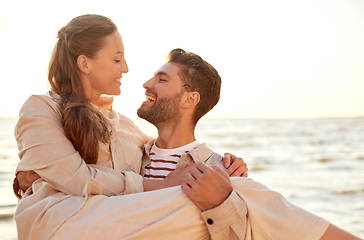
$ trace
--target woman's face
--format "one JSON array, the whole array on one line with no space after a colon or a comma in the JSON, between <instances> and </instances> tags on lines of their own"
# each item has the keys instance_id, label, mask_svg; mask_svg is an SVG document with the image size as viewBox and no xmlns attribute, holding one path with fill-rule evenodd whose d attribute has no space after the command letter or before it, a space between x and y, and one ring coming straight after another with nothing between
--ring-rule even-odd
<instances>
[{"instance_id":1,"label":"woman's face","mask_svg":"<svg viewBox=\"0 0 364 240\"><path fill-rule=\"evenodd\" d=\"M128 73L128 67L124 57L124 47L121 36L118 31L116 31L105 38L106 43L105 47L100 50L95 57L91 59L87 59L87 64L89 72L87 76L86 82L87 89L91 94L91 102L98 99L101 94L114 95L120 95L120 89L122 73Z\"/></svg>"}]
</instances>

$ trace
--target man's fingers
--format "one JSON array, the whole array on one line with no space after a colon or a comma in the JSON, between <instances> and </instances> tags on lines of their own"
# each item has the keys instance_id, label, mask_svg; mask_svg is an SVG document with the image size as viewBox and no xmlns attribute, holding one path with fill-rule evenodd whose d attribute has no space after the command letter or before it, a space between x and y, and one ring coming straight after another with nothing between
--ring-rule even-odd
<instances>
[{"instance_id":1,"label":"man's fingers","mask_svg":"<svg viewBox=\"0 0 364 240\"><path fill-rule=\"evenodd\" d=\"M199 181L203 175L203 173L199 170L195 168L193 169L192 169L190 173L195 179Z\"/></svg>"},{"instance_id":2,"label":"man's fingers","mask_svg":"<svg viewBox=\"0 0 364 240\"><path fill-rule=\"evenodd\" d=\"M181 186L183 191L200 210L205 211L213 208L221 204L229 195L233 189L229 178L224 169L217 166L210 167L202 163L198 163L197 168L192 170L191 173L186 174L186 179ZM195 177L200 179L195 179Z\"/></svg>"},{"instance_id":3,"label":"man's fingers","mask_svg":"<svg viewBox=\"0 0 364 240\"><path fill-rule=\"evenodd\" d=\"M196 168L197 167L197 163L193 163L189 165L188 165L186 169L187 171L191 171L191 170Z\"/></svg>"},{"instance_id":4,"label":"man's fingers","mask_svg":"<svg viewBox=\"0 0 364 240\"><path fill-rule=\"evenodd\" d=\"M193 177L191 173L187 173L185 176L185 177L183 182L190 186L192 188L194 188L198 183L194 177Z\"/></svg>"},{"instance_id":5,"label":"man's fingers","mask_svg":"<svg viewBox=\"0 0 364 240\"><path fill-rule=\"evenodd\" d=\"M192 187L187 184L188 183L183 183L181 186L182 191L186 194L195 205L199 208L200 208L197 202L196 203L197 199L195 195L195 193L196 193L194 189L190 188Z\"/></svg>"},{"instance_id":6,"label":"man's fingers","mask_svg":"<svg viewBox=\"0 0 364 240\"><path fill-rule=\"evenodd\" d=\"M185 168L189 166L186 162L185 164L179 165L181 166L176 167L176 169L181 169Z\"/></svg>"},{"instance_id":7,"label":"man's fingers","mask_svg":"<svg viewBox=\"0 0 364 240\"><path fill-rule=\"evenodd\" d=\"M229 179L229 176L224 170L217 166L213 166L212 168L219 174L226 179Z\"/></svg>"},{"instance_id":8,"label":"man's fingers","mask_svg":"<svg viewBox=\"0 0 364 240\"><path fill-rule=\"evenodd\" d=\"M205 164L201 162L196 163L197 165L197 167L196 167L200 172L204 173L210 169L210 167Z\"/></svg>"},{"instance_id":9,"label":"man's fingers","mask_svg":"<svg viewBox=\"0 0 364 240\"><path fill-rule=\"evenodd\" d=\"M192 188L186 183L182 183L181 186L182 191L188 196L190 196L191 192L192 192Z\"/></svg>"}]
</instances>

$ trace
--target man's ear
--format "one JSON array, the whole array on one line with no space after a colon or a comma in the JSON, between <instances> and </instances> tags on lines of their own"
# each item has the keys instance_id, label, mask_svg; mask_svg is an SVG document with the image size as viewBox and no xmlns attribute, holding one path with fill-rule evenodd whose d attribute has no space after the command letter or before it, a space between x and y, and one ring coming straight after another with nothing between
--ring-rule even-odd
<instances>
[{"instance_id":1,"label":"man's ear","mask_svg":"<svg viewBox=\"0 0 364 240\"><path fill-rule=\"evenodd\" d=\"M184 101L182 105L182 108L189 108L194 107L199 103L200 99L200 94L197 92L185 92Z\"/></svg>"},{"instance_id":2,"label":"man's ear","mask_svg":"<svg viewBox=\"0 0 364 240\"><path fill-rule=\"evenodd\" d=\"M89 58L84 55L79 55L77 59L77 64L80 70L84 73L88 75L90 70L89 67L89 60L88 62Z\"/></svg>"}]
</instances>

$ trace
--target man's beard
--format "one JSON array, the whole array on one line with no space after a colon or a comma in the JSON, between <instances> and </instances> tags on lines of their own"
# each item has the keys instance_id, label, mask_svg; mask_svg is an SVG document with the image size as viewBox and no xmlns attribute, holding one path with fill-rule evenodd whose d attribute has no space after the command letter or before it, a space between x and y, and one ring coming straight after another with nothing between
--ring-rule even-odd
<instances>
[{"instance_id":1,"label":"man's beard","mask_svg":"<svg viewBox=\"0 0 364 240\"><path fill-rule=\"evenodd\" d=\"M172 97L161 98L156 100L156 101L152 106L148 108L141 106L137 111L137 115L141 118L142 118L155 125L159 123L167 123L172 121L176 119L178 115L178 111L181 98L181 97L183 93L180 93Z\"/></svg>"}]
</instances>

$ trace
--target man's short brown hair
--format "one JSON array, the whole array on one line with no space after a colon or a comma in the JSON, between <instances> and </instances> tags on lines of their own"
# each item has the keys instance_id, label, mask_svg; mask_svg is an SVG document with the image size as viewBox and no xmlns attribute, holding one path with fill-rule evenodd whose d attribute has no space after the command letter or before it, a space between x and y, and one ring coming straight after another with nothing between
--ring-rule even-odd
<instances>
[{"instance_id":1,"label":"man's short brown hair","mask_svg":"<svg viewBox=\"0 0 364 240\"><path fill-rule=\"evenodd\" d=\"M170 51L167 57L167 61L179 64L181 67L179 74L183 82L184 89L189 92L194 91L198 92L200 95L200 100L196 107L193 118L193 123L196 125L200 118L212 109L218 102L220 97L221 85L221 78L215 68L213 67L198 55L191 52L188 52L181 49L175 49Z\"/></svg>"}]
</instances>

